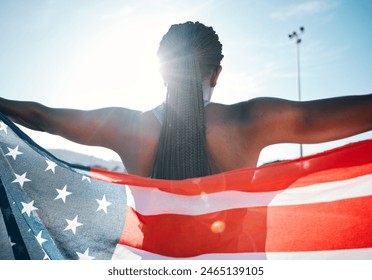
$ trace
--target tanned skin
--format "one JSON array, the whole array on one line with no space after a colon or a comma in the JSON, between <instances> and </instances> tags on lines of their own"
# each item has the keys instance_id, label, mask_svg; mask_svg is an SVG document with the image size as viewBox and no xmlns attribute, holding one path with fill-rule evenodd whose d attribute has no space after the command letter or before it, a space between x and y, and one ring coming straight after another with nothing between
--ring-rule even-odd
<instances>
[{"instance_id":1,"label":"tanned skin","mask_svg":"<svg viewBox=\"0 0 372 280\"><path fill-rule=\"evenodd\" d=\"M372 94L367 95L339 97L305 102L297 102L276 98L258 98L230 105L211 103L206 107L206 135L210 162L213 174L245 167L256 167L259 155L262 149L269 145L281 143L301 143L305 144L318 143L340 139L371 130L372 126ZM8 116L11 120L28 128L58 135L80 144L106 147L116 152L121 158L128 172L136 175L148 177L151 173L156 150L160 135L161 125L152 111L142 112L125 108L113 107L87 111L79 110L50 108L35 102L14 101L0 98L0 112ZM207 81L211 87L215 87L221 68L209 76Z\"/></svg>"}]
</instances>

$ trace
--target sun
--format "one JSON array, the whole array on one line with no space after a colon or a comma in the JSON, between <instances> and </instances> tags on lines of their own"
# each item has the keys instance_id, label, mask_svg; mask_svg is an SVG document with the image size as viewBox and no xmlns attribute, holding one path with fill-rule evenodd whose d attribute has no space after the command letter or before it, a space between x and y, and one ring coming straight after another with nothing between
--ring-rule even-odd
<instances>
[{"instance_id":1,"label":"sun","mask_svg":"<svg viewBox=\"0 0 372 280\"><path fill-rule=\"evenodd\" d=\"M101 31L94 34L83 43L77 46L72 56L67 59L65 71L60 80L58 91L66 96L65 102L73 101L73 104L65 104L64 106L75 107L81 109L114 106L124 107L143 111L153 109L165 99L165 91L164 84L160 75L158 59L156 55L159 39L154 36L143 36L135 29L123 28L119 25Z\"/></svg>"},{"instance_id":2,"label":"sun","mask_svg":"<svg viewBox=\"0 0 372 280\"><path fill-rule=\"evenodd\" d=\"M143 33L140 27L134 29L118 24L112 24L87 36L74 45L74 49L64 52L64 69L59 69L57 81L48 98L47 106L61 108L61 107L87 110L105 107L123 107L143 111L150 110L164 101L166 89L160 74L158 59L156 54L161 35ZM26 129L27 133L41 146L50 149L64 149L78 152L108 160L121 160L117 154L107 149L98 147L91 147L77 144L57 136L33 131Z\"/></svg>"}]
</instances>

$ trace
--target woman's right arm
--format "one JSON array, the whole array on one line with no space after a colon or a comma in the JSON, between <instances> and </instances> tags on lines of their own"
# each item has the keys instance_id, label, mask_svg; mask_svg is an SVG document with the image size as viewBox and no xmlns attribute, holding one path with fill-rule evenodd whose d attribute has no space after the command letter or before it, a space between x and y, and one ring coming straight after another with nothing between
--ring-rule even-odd
<instances>
[{"instance_id":1,"label":"woman's right arm","mask_svg":"<svg viewBox=\"0 0 372 280\"><path fill-rule=\"evenodd\" d=\"M257 124L256 136L260 138L260 142L264 147L272 144L283 143L299 143L308 144L319 143L336 140L351 136L368 131L372 130L372 94L364 95L346 96L302 102L298 102L275 98L259 98L246 102L245 111L250 112L251 116L251 122Z\"/></svg>"}]
</instances>

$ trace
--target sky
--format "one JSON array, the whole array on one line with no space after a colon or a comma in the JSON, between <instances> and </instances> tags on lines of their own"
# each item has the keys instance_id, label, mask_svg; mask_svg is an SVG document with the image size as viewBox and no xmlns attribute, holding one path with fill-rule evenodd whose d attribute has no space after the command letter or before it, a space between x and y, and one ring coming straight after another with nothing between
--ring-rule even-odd
<instances>
[{"instance_id":1,"label":"sky","mask_svg":"<svg viewBox=\"0 0 372 280\"><path fill-rule=\"evenodd\" d=\"M289 1L249 0L244 1L208 0L188 0L184 1L164 0L151 1L137 0L86 1L78 0L57 1L49 0L22 1L17 0L0 0L0 96L9 99L35 101L51 107L85 109L118 106L141 110L149 110L165 100L165 88L160 75L156 54L160 40L172 24L188 21L199 21L215 29L223 45L222 71L211 101L227 104L243 101L262 96L269 96L298 101L298 82L296 43L287 36L302 26L306 29L301 35L302 42L299 46L301 91L302 101L348 95L368 94L372 92L372 0ZM119 159L115 153L103 148L81 146L58 137L21 128L44 148L62 148L93 155L106 159ZM299 157L299 146L294 144L281 144L265 148L261 154L259 164L272 161ZM372 138L372 131L346 139L320 144L303 146L304 156L360 140Z\"/></svg>"}]
</instances>

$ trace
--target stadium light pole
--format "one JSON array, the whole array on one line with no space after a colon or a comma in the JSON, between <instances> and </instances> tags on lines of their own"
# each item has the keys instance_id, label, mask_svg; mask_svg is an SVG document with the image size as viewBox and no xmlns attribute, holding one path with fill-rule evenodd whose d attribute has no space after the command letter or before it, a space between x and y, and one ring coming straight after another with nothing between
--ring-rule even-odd
<instances>
[{"instance_id":1,"label":"stadium light pole","mask_svg":"<svg viewBox=\"0 0 372 280\"><path fill-rule=\"evenodd\" d=\"M299 30L299 32L294 31L290 34L288 35L289 39L294 40L295 40L297 52L297 69L298 87L298 100L302 102L301 91L300 70L300 50L299 46L302 41L301 37L300 37L304 32L305 31L304 27L300 27ZM300 145L300 157L304 156L303 155L303 147L301 143Z\"/></svg>"}]
</instances>

